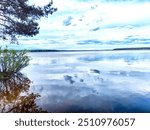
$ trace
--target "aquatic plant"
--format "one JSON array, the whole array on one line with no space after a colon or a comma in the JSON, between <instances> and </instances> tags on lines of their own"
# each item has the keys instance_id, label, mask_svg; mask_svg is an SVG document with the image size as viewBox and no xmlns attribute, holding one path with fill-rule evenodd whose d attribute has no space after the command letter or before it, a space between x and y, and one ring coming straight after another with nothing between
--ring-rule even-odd
<instances>
[{"instance_id":1,"label":"aquatic plant","mask_svg":"<svg viewBox=\"0 0 150 130\"><path fill-rule=\"evenodd\" d=\"M14 74L18 72L29 64L29 60L30 60L29 56L27 56L27 51L23 50L24 51L8 50L7 47L3 49L0 48L0 79L8 78L12 76Z\"/></svg>"}]
</instances>

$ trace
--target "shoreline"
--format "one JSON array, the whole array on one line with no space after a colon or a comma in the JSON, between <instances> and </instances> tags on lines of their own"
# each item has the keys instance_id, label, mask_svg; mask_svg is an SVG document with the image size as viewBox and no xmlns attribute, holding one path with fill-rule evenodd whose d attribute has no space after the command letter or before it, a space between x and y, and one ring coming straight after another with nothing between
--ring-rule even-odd
<instances>
[{"instance_id":1,"label":"shoreline","mask_svg":"<svg viewBox=\"0 0 150 130\"><path fill-rule=\"evenodd\" d=\"M58 50L44 49L30 50L26 50L29 52L86 52L91 51L89 52L96 51L132 51L130 50L137 51L146 50L150 50L150 47L140 47L138 48L119 48L109 49L95 50ZM22 50L17 50L20 51Z\"/></svg>"},{"instance_id":2,"label":"shoreline","mask_svg":"<svg viewBox=\"0 0 150 130\"><path fill-rule=\"evenodd\" d=\"M133 48L135 47L131 48L132 47L128 48L120 48L106 49L92 50L62 50L48 49L34 49L30 50L24 49L28 52L95 52L93 51L97 52L110 51L144 51L142 50L150 51L150 47L137 47ZM25 51L23 50L14 50L19 52L20 51Z\"/></svg>"}]
</instances>

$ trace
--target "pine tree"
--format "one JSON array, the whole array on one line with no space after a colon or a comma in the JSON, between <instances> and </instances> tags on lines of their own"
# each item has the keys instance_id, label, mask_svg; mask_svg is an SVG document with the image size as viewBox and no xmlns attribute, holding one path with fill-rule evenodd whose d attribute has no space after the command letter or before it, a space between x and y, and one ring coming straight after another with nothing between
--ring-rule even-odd
<instances>
[{"instance_id":1,"label":"pine tree","mask_svg":"<svg viewBox=\"0 0 150 130\"><path fill-rule=\"evenodd\" d=\"M48 17L49 14L52 14L57 11L57 8L52 7L53 3L53 1L51 1L46 5L42 7L33 5L29 5L28 0L0 0L0 39L7 40L9 40L14 43L15 42L17 42L17 36L31 36L31 37L39 33L39 26L37 20L38 20L43 17Z\"/></svg>"}]
</instances>

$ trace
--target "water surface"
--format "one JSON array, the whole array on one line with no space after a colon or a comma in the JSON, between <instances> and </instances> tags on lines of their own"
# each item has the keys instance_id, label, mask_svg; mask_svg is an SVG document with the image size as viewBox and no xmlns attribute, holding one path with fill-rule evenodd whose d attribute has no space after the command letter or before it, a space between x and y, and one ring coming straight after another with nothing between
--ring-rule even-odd
<instances>
[{"instance_id":1,"label":"water surface","mask_svg":"<svg viewBox=\"0 0 150 130\"><path fill-rule=\"evenodd\" d=\"M86 52L34 52L28 54L31 58L30 65L21 71L28 82L23 85L19 87L20 89L15 90L11 88L4 93L4 89L7 83L3 84L3 89L1 86L0 95L0 100L1 104L0 109L3 112L150 112L150 55L150 51L104 51L96 52L92 51ZM15 102L20 102L19 106L23 107L16 107L17 103ZM24 84L22 82L19 84ZM25 107L28 109L23 109ZM15 105L15 109L13 109Z\"/></svg>"}]
</instances>

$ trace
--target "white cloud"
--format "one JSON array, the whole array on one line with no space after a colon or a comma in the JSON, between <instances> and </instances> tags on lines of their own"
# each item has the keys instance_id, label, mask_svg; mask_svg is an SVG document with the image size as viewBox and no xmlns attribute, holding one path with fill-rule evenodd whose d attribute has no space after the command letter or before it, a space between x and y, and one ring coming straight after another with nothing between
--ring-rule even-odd
<instances>
[{"instance_id":1,"label":"white cloud","mask_svg":"<svg viewBox=\"0 0 150 130\"><path fill-rule=\"evenodd\" d=\"M45 43L51 49L55 48L55 49L59 48L64 49L79 49L83 47L83 49L97 49L97 46L100 48L108 48L114 46L109 44L110 41L121 41L119 46L124 46L125 42L129 36L141 38L145 38L150 39L150 2L101 2L98 0L89 1L85 2L86 1L72 0L54 0L54 7L58 7L58 11L48 18L49 19L43 18L40 22L40 28L41 26L40 34L34 37L39 40L41 44L38 44L38 48L45 48ZM91 40L93 39L98 40L106 43L102 45L94 45L87 44L85 48L84 44L83 46L76 44L80 41L85 40ZM30 1L39 5L43 5L47 4L49 0L43 0L45 1L37 0ZM72 17L71 24L67 26L64 26L63 22L70 16ZM24 43L24 46L28 46L32 44L35 48L35 43L31 39L30 43ZM149 44L144 45L143 42L141 45L136 43L132 43L133 45L140 46L149 46ZM96 31L89 31L95 28L100 28ZM51 44L51 41L55 41L55 44ZM42 41L44 41L44 45L42 45Z\"/></svg>"},{"instance_id":2,"label":"white cloud","mask_svg":"<svg viewBox=\"0 0 150 130\"><path fill-rule=\"evenodd\" d=\"M150 19L150 3L142 3L138 4L114 4L106 6L103 6L103 7L105 14L104 19L105 17L105 21L107 24L118 23L134 24L149 23Z\"/></svg>"}]
</instances>

